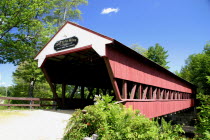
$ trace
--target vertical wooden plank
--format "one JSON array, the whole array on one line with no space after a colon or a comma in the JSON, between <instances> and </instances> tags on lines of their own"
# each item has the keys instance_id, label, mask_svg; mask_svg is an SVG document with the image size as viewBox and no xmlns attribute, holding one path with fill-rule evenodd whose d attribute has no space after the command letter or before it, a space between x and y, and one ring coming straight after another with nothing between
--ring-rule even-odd
<instances>
[{"instance_id":1,"label":"vertical wooden plank","mask_svg":"<svg viewBox=\"0 0 210 140\"><path fill-rule=\"evenodd\" d=\"M152 99L153 97L152 98L153 90L152 86L150 86L149 95L149 99Z\"/></svg>"},{"instance_id":2,"label":"vertical wooden plank","mask_svg":"<svg viewBox=\"0 0 210 140\"><path fill-rule=\"evenodd\" d=\"M157 99L160 99L160 88L157 88Z\"/></svg>"},{"instance_id":3,"label":"vertical wooden plank","mask_svg":"<svg viewBox=\"0 0 210 140\"><path fill-rule=\"evenodd\" d=\"M34 99L33 101L32 99L30 104L34 105ZM30 106L30 109L34 109L34 106Z\"/></svg>"},{"instance_id":4,"label":"vertical wooden plank","mask_svg":"<svg viewBox=\"0 0 210 140\"><path fill-rule=\"evenodd\" d=\"M180 96L180 92L176 92L178 93L178 99L182 98Z\"/></svg>"},{"instance_id":5,"label":"vertical wooden plank","mask_svg":"<svg viewBox=\"0 0 210 140\"><path fill-rule=\"evenodd\" d=\"M173 91L170 91L170 95L171 93L170 98L172 101L173 99Z\"/></svg>"},{"instance_id":6,"label":"vertical wooden plank","mask_svg":"<svg viewBox=\"0 0 210 140\"><path fill-rule=\"evenodd\" d=\"M132 88L131 93L130 99L134 99L135 94L136 90L136 84L134 84Z\"/></svg>"},{"instance_id":7,"label":"vertical wooden plank","mask_svg":"<svg viewBox=\"0 0 210 140\"><path fill-rule=\"evenodd\" d=\"M183 96L181 95L183 95L181 91L180 94L180 99L183 99Z\"/></svg>"},{"instance_id":8,"label":"vertical wooden plank","mask_svg":"<svg viewBox=\"0 0 210 140\"><path fill-rule=\"evenodd\" d=\"M163 88L160 95L160 99L163 99L163 95L165 90Z\"/></svg>"},{"instance_id":9,"label":"vertical wooden plank","mask_svg":"<svg viewBox=\"0 0 210 140\"><path fill-rule=\"evenodd\" d=\"M122 97L123 99L127 99L127 81L123 80L122 81Z\"/></svg>"},{"instance_id":10,"label":"vertical wooden plank","mask_svg":"<svg viewBox=\"0 0 210 140\"><path fill-rule=\"evenodd\" d=\"M11 100L9 99L8 98L8 102L9 106L10 104ZM8 109L10 109L10 106L9 107L8 105Z\"/></svg>"},{"instance_id":11,"label":"vertical wooden plank","mask_svg":"<svg viewBox=\"0 0 210 140\"><path fill-rule=\"evenodd\" d=\"M140 84L138 89L139 99L142 99L142 84Z\"/></svg>"},{"instance_id":12,"label":"vertical wooden plank","mask_svg":"<svg viewBox=\"0 0 210 140\"><path fill-rule=\"evenodd\" d=\"M176 91L174 92L175 96L174 99L177 99L177 92Z\"/></svg>"},{"instance_id":13,"label":"vertical wooden plank","mask_svg":"<svg viewBox=\"0 0 210 140\"><path fill-rule=\"evenodd\" d=\"M166 94L166 98L168 101L169 95L169 90L165 91L167 92Z\"/></svg>"}]
</instances>

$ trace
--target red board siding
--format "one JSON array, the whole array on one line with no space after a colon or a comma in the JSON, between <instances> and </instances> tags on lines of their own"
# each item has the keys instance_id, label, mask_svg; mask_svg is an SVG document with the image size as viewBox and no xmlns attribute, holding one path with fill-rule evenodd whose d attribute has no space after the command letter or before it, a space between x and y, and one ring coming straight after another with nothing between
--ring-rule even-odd
<instances>
[{"instance_id":1,"label":"red board siding","mask_svg":"<svg viewBox=\"0 0 210 140\"><path fill-rule=\"evenodd\" d=\"M143 61L135 59L135 58L119 51L112 47L107 47L106 52L107 50L106 55L108 56L111 67L114 74L114 77L139 83L150 85L167 89L174 90L182 92L192 93L192 87L187 83L181 80L170 74L167 74L153 66L143 62Z\"/></svg>"},{"instance_id":2,"label":"red board siding","mask_svg":"<svg viewBox=\"0 0 210 140\"><path fill-rule=\"evenodd\" d=\"M177 101L179 100L173 101L165 101L147 102L126 102L125 105L126 107L130 107L134 110L141 110L139 111L147 117L150 118L152 118L168 114L182 110L190 107L194 106L194 100L192 99L186 99L188 100L183 100Z\"/></svg>"}]
</instances>

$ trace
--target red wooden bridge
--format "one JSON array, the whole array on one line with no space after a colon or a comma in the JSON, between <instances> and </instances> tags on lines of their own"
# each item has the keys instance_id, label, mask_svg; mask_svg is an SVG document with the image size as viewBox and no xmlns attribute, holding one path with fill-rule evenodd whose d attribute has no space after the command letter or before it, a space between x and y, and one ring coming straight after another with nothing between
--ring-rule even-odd
<instances>
[{"instance_id":1,"label":"red wooden bridge","mask_svg":"<svg viewBox=\"0 0 210 140\"><path fill-rule=\"evenodd\" d=\"M149 118L157 117L179 111L188 108L193 107L195 103L195 86L157 64L153 62L117 41L111 38L70 22L66 22L42 50L37 54L36 58L39 66L43 71L51 87L54 97L62 108L72 108L83 107L87 105L93 104L94 95L102 93L103 94L109 94L115 97L118 102L122 102L127 107L131 107L134 109L138 109ZM56 89L57 85L61 85L62 89L62 96L58 98L58 90ZM74 88L68 96L67 94L66 87L69 85Z\"/></svg>"}]
</instances>

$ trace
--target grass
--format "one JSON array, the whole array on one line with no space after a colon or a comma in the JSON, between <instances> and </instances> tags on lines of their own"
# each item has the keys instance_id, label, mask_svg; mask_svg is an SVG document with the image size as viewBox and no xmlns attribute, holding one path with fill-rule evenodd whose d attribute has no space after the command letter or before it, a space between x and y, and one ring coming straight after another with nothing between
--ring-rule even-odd
<instances>
[{"instance_id":1,"label":"grass","mask_svg":"<svg viewBox=\"0 0 210 140\"><path fill-rule=\"evenodd\" d=\"M0 124L6 122L10 121L12 118L17 117L22 117L28 115L20 110L0 110Z\"/></svg>"}]
</instances>

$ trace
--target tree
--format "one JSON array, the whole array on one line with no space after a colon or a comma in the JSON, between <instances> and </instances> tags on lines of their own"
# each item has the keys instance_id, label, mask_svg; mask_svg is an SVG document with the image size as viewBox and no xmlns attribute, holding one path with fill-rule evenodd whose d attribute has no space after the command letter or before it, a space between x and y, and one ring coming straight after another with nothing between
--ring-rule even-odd
<instances>
[{"instance_id":1,"label":"tree","mask_svg":"<svg viewBox=\"0 0 210 140\"><path fill-rule=\"evenodd\" d=\"M77 7L82 4L86 4L88 2L85 0L75 0L71 1L67 0L8 0L1 0L0 3L0 63L5 63L10 62L14 64L18 64L34 57L34 56L40 49L49 39L58 27L66 20L76 19L80 17L81 12Z\"/></svg>"},{"instance_id":2,"label":"tree","mask_svg":"<svg viewBox=\"0 0 210 140\"><path fill-rule=\"evenodd\" d=\"M168 51L165 51L164 48L157 43L157 44L154 45L156 46L152 46L148 48L147 57L149 59L155 62L163 67L167 69L168 69L170 68L166 65L170 62L167 62L166 60L168 56L168 54L167 56Z\"/></svg>"},{"instance_id":3,"label":"tree","mask_svg":"<svg viewBox=\"0 0 210 140\"><path fill-rule=\"evenodd\" d=\"M18 66L17 70L13 73L14 78L14 82L18 84L23 83L29 83L28 93L29 97L34 97L33 92L35 84L35 82L40 82L44 81L44 77L42 72L41 69L37 68L37 63L34 61L26 61L22 63Z\"/></svg>"},{"instance_id":4,"label":"tree","mask_svg":"<svg viewBox=\"0 0 210 140\"><path fill-rule=\"evenodd\" d=\"M132 44L131 47L133 50L142 55L145 57L147 57L147 54L148 50L144 48L137 44Z\"/></svg>"},{"instance_id":5,"label":"tree","mask_svg":"<svg viewBox=\"0 0 210 140\"><path fill-rule=\"evenodd\" d=\"M203 52L198 54L194 54L189 56L185 63L186 63L184 67L183 66L180 72L180 76L190 82L194 84L198 87L198 92L202 92L201 93L210 95L210 87L208 83L208 78L210 75L210 58L209 51L210 46L208 43L204 48Z\"/></svg>"},{"instance_id":6,"label":"tree","mask_svg":"<svg viewBox=\"0 0 210 140\"><path fill-rule=\"evenodd\" d=\"M0 3L0 63L5 63L9 62L19 66L14 74L15 83L18 85L14 88L14 96L19 96L16 94L24 95L23 90L25 93L25 86L26 82L29 85L28 92L27 92L31 98L35 95L33 94L36 82L40 83L43 79L43 75L40 69L37 68L37 64L33 60L33 58L38 51L42 48L50 38L55 31L67 20L78 19L80 18L81 12L77 7L82 4L87 4L87 0L24 0L26 1L18 0L1 0ZM21 87L24 86L23 89L17 87ZM16 89L18 92L15 91Z\"/></svg>"}]
</instances>

